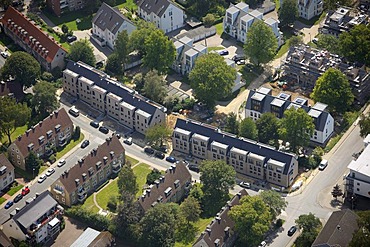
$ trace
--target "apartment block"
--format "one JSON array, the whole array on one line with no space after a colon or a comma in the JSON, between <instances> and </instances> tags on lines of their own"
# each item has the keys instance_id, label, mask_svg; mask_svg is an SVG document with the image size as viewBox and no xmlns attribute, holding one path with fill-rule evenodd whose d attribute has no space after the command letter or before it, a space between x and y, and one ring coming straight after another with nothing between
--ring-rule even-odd
<instances>
[{"instance_id":1,"label":"apartment block","mask_svg":"<svg viewBox=\"0 0 370 247\"><path fill-rule=\"evenodd\" d=\"M310 46L300 45L301 46L291 47L284 62L283 69L285 71L285 75L289 81L297 83L303 87L310 89L313 89L318 78L329 68L335 68L341 71L347 78L350 84L353 93L355 97L355 102L362 105L367 101L370 90L370 78L369 74L366 70L365 66L360 67L355 64L347 63L338 55L329 53L328 51L311 48Z\"/></svg>"},{"instance_id":2,"label":"apartment block","mask_svg":"<svg viewBox=\"0 0 370 247\"><path fill-rule=\"evenodd\" d=\"M15 176L14 172L14 168L13 166L4 154L0 154L0 190L3 190L13 183Z\"/></svg>"},{"instance_id":3,"label":"apartment block","mask_svg":"<svg viewBox=\"0 0 370 247\"><path fill-rule=\"evenodd\" d=\"M111 178L112 175L117 175L125 163L125 150L117 137L114 135L106 139L106 142L90 151L86 156L78 160L77 164L65 171L50 187L50 192L55 200L62 204L70 207L75 204L83 202L89 194L93 193L98 187L106 181Z\"/></svg>"},{"instance_id":4,"label":"apartment block","mask_svg":"<svg viewBox=\"0 0 370 247\"><path fill-rule=\"evenodd\" d=\"M321 14L323 11L323 1L321 0L298 0L298 9L299 17L300 17L304 19L309 20L316 16L321 15Z\"/></svg>"},{"instance_id":5,"label":"apartment block","mask_svg":"<svg viewBox=\"0 0 370 247\"><path fill-rule=\"evenodd\" d=\"M218 160L222 160L233 167L237 173L257 179L266 181L280 187L287 187L291 186L298 173L298 161L296 155L276 150L275 148L258 142L238 137L229 133L222 131L216 127L188 119L177 119L172 138L172 142L173 150L186 154L190 154L199 159Z\"/></svg>"},{"instance_id":6,"label":"apartment block","mask_svg":"<svg viewBox=\"0 0 370 247\"><path fill-rule=\"evenodd\" d=\"M46 0L46 4L49 10L59 17L64 13L71 11L74 11L83 9L85 7L86 1L84 0Z\"/></svg>"},{"instance_id":7,"label":"apartment block","mask_svg":"<svg viewBox=\"0 0 370 247\"><path fill-rule=\"evenodd\" d=\"M166 108L146 98L119 82L112 80L108 75L103 72L81 62L76 62L68 61L66 70L63 71L63 88L65 92L81 100L93 108L116 120L120 123L140 133L145 134L146 130L154 125L166 122Z\"/></svg>"},{"instance_id":8,"label":"apartment block","mask_svg":"<svg viewBox=\"0 0 370 247\"><path fill-rule=\"evenodd\" d=\"M312 142L320 144L326 144L334 132L334 120L330 113L327 110L327 105L322 103L318 102L313 106L309 106L307 99L298 97L293 100L290 94L284 92L276 96L272 96L272 90L268 88L262 87L255 91L250 91L246 102L245 111L245 117L251 118L255 121L259 119L263 113L271 112L278 118L283 118L285 111L293 107L296 109L300 108L306 111L313 121L315 126L314 134L310 137Z\"/></svg>"},{"instance_id":9,"label":"apartment block","mask_svg":"<svg viewBox=\"0 0 370 247\"><path fill-rule=\"evenodd\" d=\"M53 153L52 149L55 147L62 147L66 145L71 138L73 133L73 124L70 118L64 108L62 108L52 113L42 121L28 129L25 133L17 138L8 148L9 158L13 165L22 169L25 170L25 159L31 151L35 152L40 157L51 155Z\"/></svg>"}]
</instances>

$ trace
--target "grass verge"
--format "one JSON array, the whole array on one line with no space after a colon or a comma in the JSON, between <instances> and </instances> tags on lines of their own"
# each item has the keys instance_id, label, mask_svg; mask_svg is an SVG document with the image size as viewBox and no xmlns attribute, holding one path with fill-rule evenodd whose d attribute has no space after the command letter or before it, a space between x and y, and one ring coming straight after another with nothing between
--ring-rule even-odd
<instances>
[{"instance_id":1,"label":"grass verge","mask_svg":"<svg viewBox=\"0 0 370 247\"><path fill-rule=\"evenodd\" d=\"M127 155L126 156L125 158L127 163L128 161L132 166L136 165L139 161Z\"/></svg>"},{"instance_id":2,"label":"grass verge","mask_svg":"<svg viewBox=\"0 0 370 247\"><path fill-rule=\"evenodd\" d=\"M18 185L11 187L9 191L6 193L11 196L12 196L17 193L17 192L23 188L23 185L19 184Z\"/></svg>"},{"instance_id":3,"label":"grass verge","mask_svg":"<svg viewBox=\"0 0 370 247\"><path fill-rule=\"evenodd\" d=\"M99 208L94 204L93 198L93 194L91 194L85 201L83 205L81 207L86 210L91 212L92 213L97 214L99 212Z\"/></svg>"},{"instance_id":4,"label":"grass verge","mask_svg":"<svg viewBox=\"0 0 370 247\"><path fill-rule=\"evenodd\" d=\"M325 153L329 152L339 141L343 135L343 133L342 133L338 135L330 139L330 140L324 149Z\"/></svg>"},{"instance_id":5,"label":"grass verge","mask_svg":"<svg viewBox=\"0 0 370 247\"><path fill-rule=\"evenodd\" d=\"M61 151L57 152L56 157L56 159L59 159L67 153L77 145L84 139L84 136L82 132L80 135L80 138L77 140L75 140L71 139L70 141Z\"/></svg>"},{"instance_id":6,"label":"grass verge","mask_svg":"<svg viewBox=\"0 0 370 247\"><path fill-rule=\"evenodd\" d=\"M4 203L6 200L5 198L1 197L0 198L0 205Z\"/></svg>"},{"instance_id":7,"label":"grass verge","mask_svg":"<svg viewBox=\"0 0 370 247\"><path fill-rule=\"evenodd\" d=\"M215 25L216 29L216 33L219 35L222 35L223 31L223 22L222 22L220 23L219 23Z\"/></svg>"}]
</instances>

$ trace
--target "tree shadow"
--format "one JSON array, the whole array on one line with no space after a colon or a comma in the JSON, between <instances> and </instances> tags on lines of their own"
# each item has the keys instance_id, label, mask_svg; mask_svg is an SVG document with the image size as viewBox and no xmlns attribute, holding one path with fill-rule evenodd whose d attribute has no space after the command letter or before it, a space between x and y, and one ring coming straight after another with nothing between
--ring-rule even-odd
<instances>
[{"instance_id":1,"label":"tree shadow","mask_svg":"<svg viewBox=\"0 0 370 247\"><path fill-rule=\"evenodd\" d=\"M344 205L343 202L338 200L339 199L332 199L330 203L330 205L334 208L340 208Z\"/></svg>"}]
</instances>

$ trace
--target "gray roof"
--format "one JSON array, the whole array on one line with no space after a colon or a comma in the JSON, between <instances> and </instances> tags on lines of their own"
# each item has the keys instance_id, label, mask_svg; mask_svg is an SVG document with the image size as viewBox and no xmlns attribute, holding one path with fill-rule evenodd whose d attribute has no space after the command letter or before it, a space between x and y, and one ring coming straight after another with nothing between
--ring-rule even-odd
<instances>
[{"instance_id":1,"label":"gray roof","mask_svg":"<svg viewBox=\"0 0 370 247\"><path fill-rule=\"evenodd\" d=\"M139 0L138 3L138 7L144 10L145 12L150 13L154 13L158 16L161 17L165 11L171 3L169 0Z\"/></svg>"},{"instance_id":2,"label":"gray roof","mask_svg":"<svg viewBox=\"0 0 370 247\"><path fill-rule=\"evenodd\" d=\"M99 27L100 29L105 30L107 29L114 34L118 33L117 32L124 22L128 22L132 25L135 25L122 14L117 9L113 8L104 2L103 3L94 17L92 21L95 25Z\"/></svg>"},{"instance_id":3,"label":"gray roof","mask_svg":"<svg viewBox=\"0 0 370 247\"><path fill-rule=\"evenodd\" d=\"M79 236L79 238L69 247L87 247L99 236L100 232L89 227Z\"/></svg>"}]
</instances>

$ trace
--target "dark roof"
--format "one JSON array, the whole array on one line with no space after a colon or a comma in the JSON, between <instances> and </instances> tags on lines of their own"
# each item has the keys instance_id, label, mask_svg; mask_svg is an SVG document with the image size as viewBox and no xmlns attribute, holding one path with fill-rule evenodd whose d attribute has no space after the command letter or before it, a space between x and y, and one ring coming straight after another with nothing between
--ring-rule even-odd
<instances>
[{"instance_id":1,"label":"dark roof","mask_svg":"<svg viewBox=\"0 0 370 247\"><path fill-rule=\"evenodd\" d=\"M248 195L247 191L243 189L228 202L221 210L211 222L207 227L205 231L201 233L201 234L194 244L193 246L197 246L197 243L202 240L207 243L207 246L215 246L215 241L219 240L219 246L223 246L226 239L230 237L234 232L234 227L235 223L231 219L228 214L228 213L232 207L239 204L242 197Z\"/></svg>"},{"instance_id":2,"label":"dark roof","mask_svg":"<svg viewBox=\"0 0 370 247\"><path fill-rule=\"evenodd\" d=\"M124 22L128 22L133 25L135 25L118 10L108 5L107 3L103 2L93 19L92 22L93 23L101 29L104 30L108 29L111 32L115 34L117 32Z\"/></svg>"},{"instance_id":3,"label":"dark roof","mask_svg":"<svg viewBox=\"0 0 370 247\"><path fill-rule=\"evenodd\" d=\"M344 247L348 245L352 238L354 232L358 230L358 226L357 221L358 217L356 213L348 209L337 211L333 212L324 227L319 234L312 245L312 247L336 246L340 246Z\"/></svg>"},{"instance_id":4,"label":"dark roof","mask_svg":"<svg viewBox=\"0 0 370 247\"><path fill-rule=\"evenodd\" d=\"M87 155L83 158L79 160L76 164L64 173L59 177L59 181L64 185L66 191L70 193L76 190L76 178L83 183L84 179L83 174L90 177L94 174L96 174L98 170L104 169L104 167L110 164L112 160L119 155L125 152L124 148L117 137L114 134L114 136L107 138L106 142L94 149ZM96 165L100 161L102 166L98 169ZM89 175L89 168L94 173ZM105 156L107 159L105 163L104 160ZM113 156L109 153L114 152Z\"/></svg>"},{"instance_id":5,"label":"dark roof","mask_svg":"<svg viewBox=\"0 0 370 247\"><path fill-rule=\"evenodd\" d=\"M19 101L23 99L25 94L24 94L22 85L19 82L15 81L1 81L0 84L0 97L3 96L13 96L15 97L17 101Z\"/></svg>"},{"instance_id":6,"label":"dark roof","mask_svg":"<svg viewBox=\"0 0 370 247\"><path fill-rule=\"evenodd\" d=\"M59 49L63 49L67 53L65 49L61 46L50 36L46 34L40 29L36 26L25 16L12 7L10 6L5 13L1 21L4 26L10 27L11 23L9 22L14 22L17 26L23 28L27 32L26 36L25 43L28 44L30 37L35 38L40 44L44 48L48 51L47 55L43 57L49 62L53 61L54 58L59 50ZM33 50L37 53L39 49L35 46L31 46ZM15 32L18 33L18 31Z\"/></svg>"},{"instance_id":7,"label":"dark roof","mask_svg":"<svg viewBox=\"0 0 370 247\"><path fill-rule=\"evenodd\" d=\"M168 169L166 171L165 175L163 176L152 185L151 184L151 188L144 191L143 195L138 198L138 201L143 210L146 211L152 207L152 204L158 202L158 198L162 198L163 203L167 201L167 197L165 195L165 190L171 187L172 191L171 193L174 194L181 190L185 183L191 182L191 175L189 171L183 162L178 163L173 165ZM174 184L177 179L180 185L176 188Z\"/></svg>"},{"instance_id":8,"label":"dark roof","mask_svg":"<svg viewBox=\"0 0 370 247\"><path fill-rule=\"evenodd\" d=\"M73 124L69 116L64 108L59 109L59 110L52 113L42 121L37 124L30 129L26 131L23 135L19 137L13 142L18 148L25 158L29 153L28 146L29 144L33 143L33 150L37 150L40 146L39 138L43 135L46 141L47 139L47 132L52 131L54 136L56 135L55 131L55 127L60 124L60 130L63 131L68 126L73 128ZM74 132L72 128L71 133Z\"/></svg>"},{"instance_id":9,"label":"dark roof","mask_svg":"<svg viewBox=\"0 0 370 247\"><path fill-rule=\"evenodd\" d=\"M76 62L68 61L66 69L68 69L94 82L98 86L122 98L124 102L125 102L131 105L152 115L152 118L157 109L166 112L166 108L154 102L153 102L137 93L133 90L123 86L121 84L109 79L109 76L103 72L81 62ZM148 123L150 124L151 119Z\"/></svg>"},{"instance_id":10,"label":"dark roof","mask_svg":"<svg viewBox=\"0 0 370 247\"><path fill-rule=\"evenodd\" d=\"M285 163L283 174L287 174L289 171L290 165L295 158L296 160L296 155L292 154L275 150L275 148L258 142L242 138L239 138L229 133L221 131L218 128L188 119L184 120L178 118L176 124L175 128L180 128L189 131L193 134L197 133L204 136L210 137L209 144L214 141L228 145L228 153L232 147L233 147L266 157L265 162L267 162L270 158L281 162Z\"/></svg>"},{"instance_id":11,"label":"dark roof","mask_svg":"<svg viewBox=\"0 0 370 247\"><path fill-rule=\"evenodd\" d=\"M145 12L150 13L154 13L158 16L161 17L165 11L171 3L170 0L139 0L137 5L139 5L137 6L145 11Z\"/></svg>"},{"instance_id":12,"label":"dark roof","mask_svg":"<svg viewBox=\"0 0 370 247\"><path fill-rule=\"evenodd\" d=\"M3 165L4 166L7 168L7 171L13 171L14 169L14 167L8 159L2 152L0 155L0 169Z\"/></svg>"}]
</instances>

